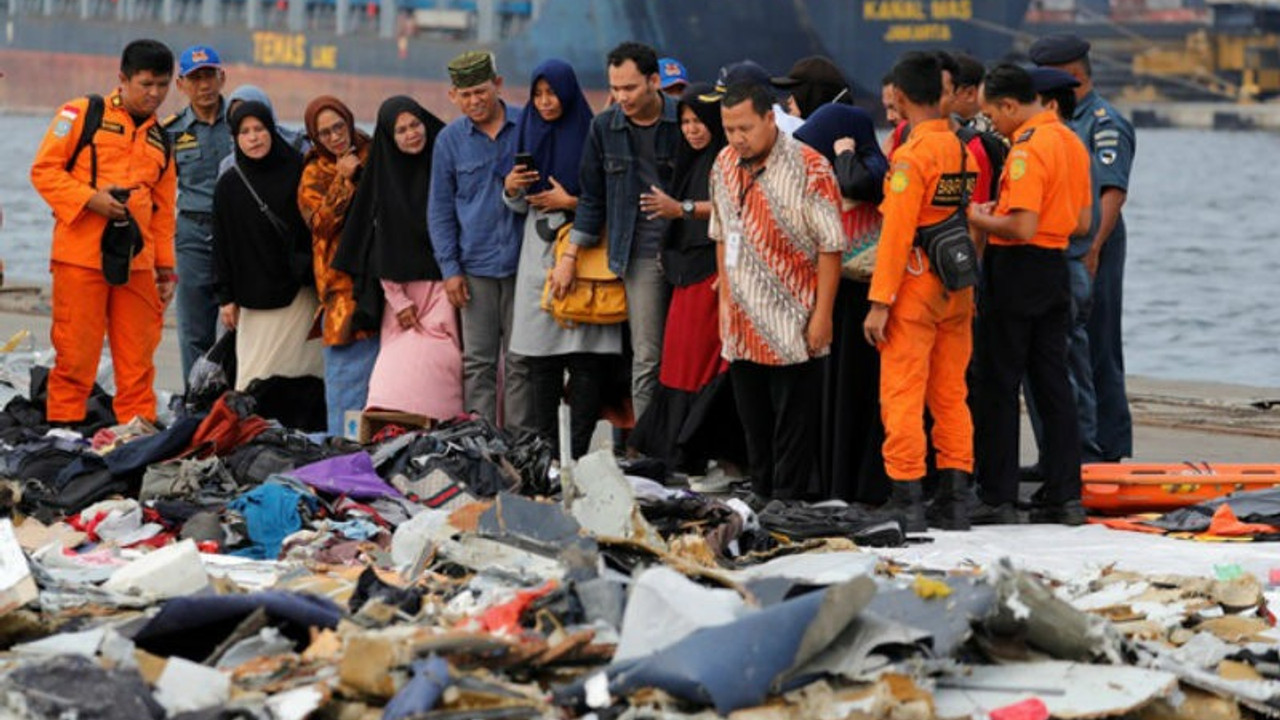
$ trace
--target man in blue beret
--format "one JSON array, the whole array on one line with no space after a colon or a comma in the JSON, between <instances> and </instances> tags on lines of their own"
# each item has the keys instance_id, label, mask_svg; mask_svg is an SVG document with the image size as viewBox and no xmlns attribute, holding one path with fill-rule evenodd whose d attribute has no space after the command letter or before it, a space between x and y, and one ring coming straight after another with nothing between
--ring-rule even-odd
<instances>
[{"instance_id":1,"label":"man in blue beret","mask_svg":"<svg viewBox=\"0 0 1280 720\"><path fill-rule=\"evenodd\" d=\"M1093 89L1090 43L1072 34L1051 34L1036 41L1028 52L1035 65L1063 70L1080 82L1074 93L1078 103L1070 124L1090 153L1092 182L1094 189L1094 217L1089 234L1073 239L1067 255L1082 262L1088 279L1092 281L1092 306L1080 309L1086 317L1085 326L1096 401L1079 403L1083 434L1090 405L1095 408L1096 428L1092 436L1082 435L1084 460L1116 461L1133 455L1132 421L1126 393L1122 340L1122 289L1127 237L1121 211L1127 196L1130 172L1136 147L1133 126ZM1077 332L1072 332L1072 353L1077 352ZM1078 396L1088 392L1088 387L1077 387Z\"/></svg>"}]
</instances>

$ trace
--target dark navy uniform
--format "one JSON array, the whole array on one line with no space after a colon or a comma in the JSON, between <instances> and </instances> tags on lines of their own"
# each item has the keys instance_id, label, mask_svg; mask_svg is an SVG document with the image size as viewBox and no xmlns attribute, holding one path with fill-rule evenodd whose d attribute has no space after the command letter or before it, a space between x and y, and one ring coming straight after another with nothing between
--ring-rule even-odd
<instances>
[{"instance_id":1,"label":"dark navy uniform","mask_svg":"<svg viewBox=\"0 0 1280 720\"><path fill-rule=\"evenodd\" d=\"M1092 307L1083 308L1095 397L1096 430L1091 445L1085 436L1085 450L1110 461L1132 456L1132 422L1126 394L1122 341L1122 289L1127 237L1122 214L1101 251L1097 271L1088 297ZM1129 177L1136 146L1132 125L1094 91L1090 91L1078 104L1070 125L1090 154L1094 197L1092 226L1089 235L1072 239L1067 255L1074 261L1073 280L1098 231L1101 214L1100 194L1109 187L1127 192ZM1038 39L1029 50L1030 59L1038 66L1061 67L1085 59L1090 49L1088 42L1073 34L1055 34ZM1088 406L1081 402L1080 412L1087 417Z\"/></svg>"},{"instance_id":2,"label":"dark navy uniform","mask_svg":"<svg viewBox=\"0 0 1280 720\"><path fill-rule=\"evenodd\" d=\"M176 251L179 281L176 293L177 314L184 383L194 363L214 342L219 311L213 297L213 268L211 240L213 193L222 160L233 152L233 143L226 117L224 99L220 104L217 119L211 124L199 121L190 106L161 122L171 138L178 175Z\"/></svg>"},{"instance_id":3,"label":"dark navy uniform","mask_svg":"<svg viewBox=\"0 0 1280 720\"><path fill-rule=\"evenodd\" d=\"M1122 213L1101 251L1096 274L1093 279L1092 306L1088 314L1087 327L1096 396L1097 431L1095 440L1102 459L1111 461L1133 456L1132 421L1126 393L1122 338L1122 314L1123 280L1127 240L1124 218ZM1095 199L1091 232L1086 238L1073 238L1069 257L1083 257L1093 242L1100 223L1100 194L1110 187L1127 192L1137 142L1132 125L1095 92L1090 91L1080 102L1070 125L1085 145L1091 156L1091 173Z\"/></svg>"}]
</instances>

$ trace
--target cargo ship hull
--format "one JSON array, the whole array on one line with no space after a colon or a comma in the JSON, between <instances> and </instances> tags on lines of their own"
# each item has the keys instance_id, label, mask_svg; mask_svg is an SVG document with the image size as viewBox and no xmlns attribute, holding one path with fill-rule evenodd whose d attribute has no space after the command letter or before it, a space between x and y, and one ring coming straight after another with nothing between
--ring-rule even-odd
<instances>
[{"instance_id":1,"label":"cargo ship hull","mask_svg":"<svg viewBox=\"0 0 1280 720\"><path fill-rule=\"evenodd\" d=\"M283 116L298 117L307 99L321 92L340 94L369 117L382 97L399 92L414 94L439 112L448 112L446 62L463 49L492 49L514 97L522 96L530 70L545 57L561 57L574 64L585 87L601 93L607 85L604 57L612 46L627 39L645 42L684 61L694 78L713 79L722 64L749 57L780 75L798 58L819 53L834 58L864 97L876 95L880 78L902 52L914 49L965 50L988 62L1008 53L1029 0L830 0L544 0L528 3L525 17L500 17L502 30L486 43L477 32L449 32L429 27L396 36L379 35L373 6L360 6L349 12L365 16L363 23L348 23L340 35L318 2L299 20L270 5L252 29L240 17L206 25L181 12L164 22L141 9L143 0L121 0L136 17L126 21L121 11L104 18L86 12L89 0L72 5L46 0L35 6L14 0L0 51L0 100L6 108L51 108L69 95L98 90L113 81L119 51L131 38L156 37L177 50L197 42L215 46L231 69L230 84L254 83L268 89ZM456 0L410 0L421 4Z\"/></svg>"}]
</instances>

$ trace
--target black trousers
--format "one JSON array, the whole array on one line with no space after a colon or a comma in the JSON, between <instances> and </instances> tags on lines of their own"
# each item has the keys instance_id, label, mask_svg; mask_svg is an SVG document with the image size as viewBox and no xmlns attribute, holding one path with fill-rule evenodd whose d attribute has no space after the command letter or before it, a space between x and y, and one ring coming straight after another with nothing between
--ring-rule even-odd
<instances>
[{"instance_id":1,"label":"black trousers","mask_svg":"<svg viewBox=\"0 0 1280 720\"><path fill-rule=\"evenodd\" d=\"M753 492L763 497L788 500L801 498L809 488L816 487L820 443L821 397L825 359L815 359L804 363L784 366L769 366L743 361L731 362L729 371L735 399L745 436Z\"/></svg>"},{"instance_id":2,"label":"black trousers","mask_svg":"<svg viewBox=\"0 0 1280 720\"><path fill-rule=\"evenodd\" d=\"M1068 374L1067 341L1071 320L1071 300L1069 274L1065 253L1032 246L991 246L985 251L977 348L979 389L976 418L978 480L983 501L993 505L1017 501L1019 478L1019 390L1025 375L1045 426L1041 468L1045 477L1045 499L1051 504L1080 499L1080 446L1077 409Z\"/></svg>"},{"instance_id":3,"label":"black trousers","mask_svg":"<svg viewBox=\"0 0 1280 720\"><path fill-rule=\"evenodd\" d=\"M563 355L525 358L529 367L529 377L532 389L532 414L535 432L548 439L556 450L555 458L559 459L558 406L565 393L565 372L569 374L568 389L570 412L571 451L575 459L587 453L594 430L601 414L603 393L610 356L590 353L575 353Z\"/></svg>"}]
</instances>

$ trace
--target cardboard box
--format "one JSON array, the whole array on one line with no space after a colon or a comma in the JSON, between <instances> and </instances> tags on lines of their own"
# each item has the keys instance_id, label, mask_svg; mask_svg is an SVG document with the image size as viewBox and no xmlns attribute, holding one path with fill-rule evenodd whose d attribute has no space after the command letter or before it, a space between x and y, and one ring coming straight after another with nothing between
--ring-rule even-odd
<instances>
[{"instance_id":1,"label":"cardboard box","mask_svg":"<svg viewBox=\"0 0 1280 720\"><path fill-rule=\"evenodd\" d=\"M356 440L363 444L371 442L373 437L385 426L393 424L401 425L410 428L426 428L432 420L424 415L394 411L367 410L361 413Z\"/></svg>"}]
</instances>

